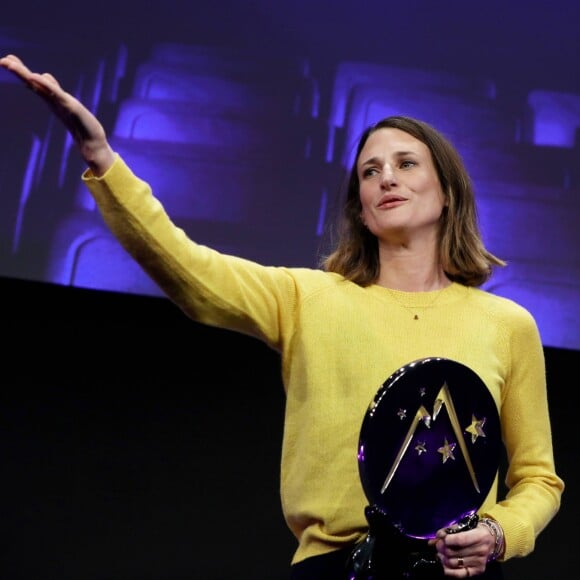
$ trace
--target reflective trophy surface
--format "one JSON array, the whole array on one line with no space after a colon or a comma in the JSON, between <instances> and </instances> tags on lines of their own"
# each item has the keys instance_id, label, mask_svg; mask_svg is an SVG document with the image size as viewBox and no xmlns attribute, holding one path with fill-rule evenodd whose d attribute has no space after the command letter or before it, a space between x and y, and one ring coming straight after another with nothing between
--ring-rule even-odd
<instances>
[{"instance_id":1,"label":"reflective trophy surface","mask_svg":"<svg viewBox=\"0 0 580 580\"><path fill-rule=\"evenodd\" d=\"M368 408L361 427L358 451L359 474L369 504L364 511L369 525L368 533L354 549L347 563L347 579L352 580L375 580L432 576L434 566L441 566L428 542L441 527L455 533L477 526L477 512L493 485L499 467L501 436L499 416L493 397L479 376L470 368L453 360L436 357L416 360L400 368L387 379L379 389Z\"/></svg>"}]
</instances>

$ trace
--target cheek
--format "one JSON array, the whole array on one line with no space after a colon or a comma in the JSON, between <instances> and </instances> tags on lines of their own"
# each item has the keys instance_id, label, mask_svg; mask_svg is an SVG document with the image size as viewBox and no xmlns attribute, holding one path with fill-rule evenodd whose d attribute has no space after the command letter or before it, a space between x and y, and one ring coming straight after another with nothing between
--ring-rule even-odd
<instances>
[{"instance_id":1,"label":"cheek","mask_svg":"<svg viewBox=\"0 0 580 580\"><path fill-rule=\"evenodd\" d=\"M372 205L373 193L366 187L361 186L359 190L359 198L362 208L361 212L368 211L368 207Z\"/></svg>"},{"instance_id":2,"label":"cheek","mask_svg":"<svg viewBox=\"0 0 580 580\"><path fill-rule=\"evenodd\" d=\"M362 222L365 226L368 226L369 219L372 219L372 213L368 208L368 204L367 206L361 198L361 203L362 205L360 213L360 218Z\"/></svg>"}]
</instances>

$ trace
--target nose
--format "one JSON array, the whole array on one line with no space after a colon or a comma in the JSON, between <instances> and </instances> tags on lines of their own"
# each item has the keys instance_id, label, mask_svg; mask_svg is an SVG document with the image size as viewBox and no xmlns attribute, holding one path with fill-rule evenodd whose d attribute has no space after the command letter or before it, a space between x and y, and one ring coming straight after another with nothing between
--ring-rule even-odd
<instances>
[{"instance_id":1,"label":"nose","mask_svg":"<svg viewBox=\"0 0 580 580\"><path fill-rule=\"evenodd\" d=\"M384 188L389 189L392 187L397 185L397 181L395 173L391 165L386 163L383 169L382 173L381 186Z\"/></svg>"}]
</instances>

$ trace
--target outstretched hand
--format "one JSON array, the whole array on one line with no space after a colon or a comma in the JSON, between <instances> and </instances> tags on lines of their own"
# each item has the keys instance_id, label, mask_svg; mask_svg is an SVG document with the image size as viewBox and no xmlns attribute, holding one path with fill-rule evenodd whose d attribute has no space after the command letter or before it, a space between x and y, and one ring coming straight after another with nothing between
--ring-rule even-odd
<instances>
[{"instance_id":1,"label":"outstretched hand","mask_svg":"<svg viewBox=\"0 0 580 580\"><path fill-rule=\"evenodd\" d=\"M49 73L42 74L33 72L17 57L13 55L8 55L0 59L0 66L11 72L29 88L43 99L63 124L79 147L81 155L94 174L99 176L105 173L114 161L115 155L108 142L104 128L97 118L74 96L62 89L58 81Z\"/></svg>"}]
</instances>

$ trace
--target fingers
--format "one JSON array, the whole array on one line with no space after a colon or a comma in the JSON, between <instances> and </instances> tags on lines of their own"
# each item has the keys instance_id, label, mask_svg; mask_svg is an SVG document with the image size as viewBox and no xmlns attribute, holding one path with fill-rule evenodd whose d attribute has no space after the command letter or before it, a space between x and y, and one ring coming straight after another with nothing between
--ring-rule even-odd
<instances>
[{"instance_id":1,"label":"fingers","mask_svg":"<svg viewBox=\"0 0 580 580\"><path fill-rule=\"evenodd\" d=\"M462 557L458 557L457 567L464 570L467 578L471 576L470 567L465 565L464 559Z\"/></svg>"},{"instance_id":2,"label":"fingers","mask_svg":"<svg viewBox=\"0 0 580 580\"><path fill-rule=\"evenodd\" d=\"M453 556L448 558L440 558L441 562L446 568L453 569L462 569L467 567L473 563L468 562L468 556Z\"/></svg>"},{"instance_id":3,"label":"fingers","mask_svg":"<svg viewBox=\"0 0 580 580\"><path fill-rule=\"evenodd\" d=\"M62 90L58 82L54 76L48 73L36 73L30 70L19 58L14 55L8 55L0 59L0 65L13 74L26 84L30 88L35 92L39 93L43 96L49 97Z\"/></svg>"},{"instance_id":4,"label":"fingers","mask_svg":"<svg viewBox=\"0 0 580 580\"><path fill-rule=\"evenodd\" d=\"M23 65L22 61L17 57L15 55L9 54L1 58L0 59L0 64L5 67L8 68L11 66L18 65Z\"/></svg>"},{"instance_id":5,"label":"fingers","mask_svg":"<svg viewBox=\"0 0 580 580\"><path fill-rule=\"evenodd\" d=\"M23 79L28 77L33 73L24 64L19 58L14 55L9 54L5 56L0 59L0 65Z\"/></svg>"},{"instance_id":6,"label":"fingers","mask_svg":"<svg viewBox=\"0 0 580 580\"><path fill-rule=\"evenodd\" d=\"M470 555L454 556L446 557L440 554L438 555L439 559L443 568L445 576L460 579L478 575L484 572L486 568L486 563L477 556Z\"/></svg>"}]
</instances>

